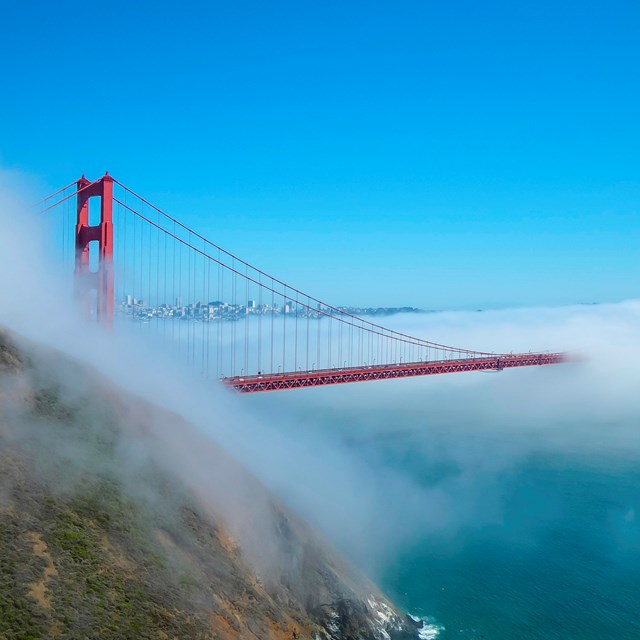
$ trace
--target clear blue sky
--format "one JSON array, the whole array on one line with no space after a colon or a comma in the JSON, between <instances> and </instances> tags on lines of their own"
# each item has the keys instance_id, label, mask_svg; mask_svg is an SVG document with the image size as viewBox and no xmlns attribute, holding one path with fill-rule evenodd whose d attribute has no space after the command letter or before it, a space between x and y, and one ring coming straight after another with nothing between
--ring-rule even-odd
<instances>
[{"instance_id":1,"label":"clear blue sky","mask_svg":"<svg viewBox=\"0 0 640 640\"><path fill-rule=\"evenodd\" d=\"M415 305L430 308L465 308L619 300L638 296L640 242L640 5L636 2L460 2L455 0L386 2L44 2L3 0L0 24L0 165L37 175L46 186L58 187L84 172L91 178L107 171L224 246L296 285L335 304Z\"/></svg>"}]
</instances>

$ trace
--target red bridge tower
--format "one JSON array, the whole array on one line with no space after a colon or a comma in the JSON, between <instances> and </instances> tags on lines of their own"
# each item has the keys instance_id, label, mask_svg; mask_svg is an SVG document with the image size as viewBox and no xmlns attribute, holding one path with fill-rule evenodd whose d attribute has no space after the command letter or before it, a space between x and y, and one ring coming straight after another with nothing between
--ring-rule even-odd
<instances>
[{"instance_id":1,"label":"red bridge tower","mask_svg":"<svg viewBox=\"0 0 640 640\"><path fill-rule=\"evenodd\" d=\"M77 182L77 221L75 235L75 270L77 291L83 301L87 315L95 318L102 324L111 327L113 323L114 309L113 242L113 224L112 220L113 204L113 180L107 172L103 177L92 183L83 176ZM93 197L101 197L100 223L92 226L89 223L89 200ZM98 243L97 269L92 270L90 262L90 245L93 241Z\"/></svg>"}]
</instances>

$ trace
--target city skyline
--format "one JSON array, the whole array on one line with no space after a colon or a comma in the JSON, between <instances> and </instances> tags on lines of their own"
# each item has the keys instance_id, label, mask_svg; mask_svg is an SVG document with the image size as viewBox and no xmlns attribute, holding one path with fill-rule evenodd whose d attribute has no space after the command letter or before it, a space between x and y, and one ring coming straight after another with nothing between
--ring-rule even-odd
<instances>
[{"instance_id":1,"label":"city skyline","mask_svg":"<svg viewBox=\"0 0 640 640\"><path fill-rule=\"evenodd\" d=\"M202 300L185 304L179 297L172 303L165 302L153 304L143 299L139 299L128 293L116 305L117 311L131 315L134 319L169 318L204 320L236 320L252 315L293 315L297 317L319 319L326 317L337 317L341 315L363 316L394 315L400 313L429 313L434 312L412 307L329 307L320 303L313 306L287 299L283 303L261 304L250 298L246 303L215 300L206 302Z\"/></svg>"}]
</instances>

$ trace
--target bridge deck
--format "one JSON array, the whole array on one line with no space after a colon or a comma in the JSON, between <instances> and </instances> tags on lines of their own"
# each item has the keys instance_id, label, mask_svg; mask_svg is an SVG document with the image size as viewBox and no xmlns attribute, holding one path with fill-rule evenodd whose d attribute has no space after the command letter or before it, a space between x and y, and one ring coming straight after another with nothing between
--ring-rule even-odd
<instances>
[{"instance_id":1,"label":"bridge deck","mask_svg":"<svg viewBox=\"0 0 640 640\"><path fill-rule=\"evenodd\" d=\"M291 372L261 375L228 377L223 379L224 383L235 390L247 393L319 386L325 385L440 374L491 370L498 371L508 368L531 366L541 366L562 363L568 361L565 353L529 353L500 355L478 358L407 363L349 368Z\"/></svg>"}]
</instances>

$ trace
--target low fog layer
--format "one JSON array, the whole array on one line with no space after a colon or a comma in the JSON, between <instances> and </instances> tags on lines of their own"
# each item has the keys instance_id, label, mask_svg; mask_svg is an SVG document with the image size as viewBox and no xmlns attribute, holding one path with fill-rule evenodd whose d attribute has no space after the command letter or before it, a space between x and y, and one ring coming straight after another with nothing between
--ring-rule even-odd
<instances>
[{"instance_id":1,"label":"low fog layer","mask_svg":"<svg viewBox=\"0 0 640 640\"><path fill-rule=\"evenodd\" d=\"M414 335L462 347L499 352L538 350L569 350L577 360L571 364L493 373L478 373L359 384L240 397L210 381L203 381L165 356L161 345L132 331L109 335L80 321L68 300L71 274L46 261L46 226L12 195L5 176L0 178L0 215L3 232L0 238L0 324L92 364L117 384L190 420L204 436L214 439L364 568L375 573L396 560L396 548L426 535L450 535L466 523L497 522L501 516L500 478L533 452L576 453L587 458L609 452L631 456L640 455L640 437L636 427L640 413L638 361L640 356L640 301L629 301L618 304L415 315L388 318L387 325ZM207 460L198 454L198 443L182 442L174 462L186 479L215 505L228 502L228 487L208 482ZM443 460L455 463L455 471L435 483L417 482L414 475L383 454L396 440L408 437L427 465Z\"/></svg>"}]
</instances>

